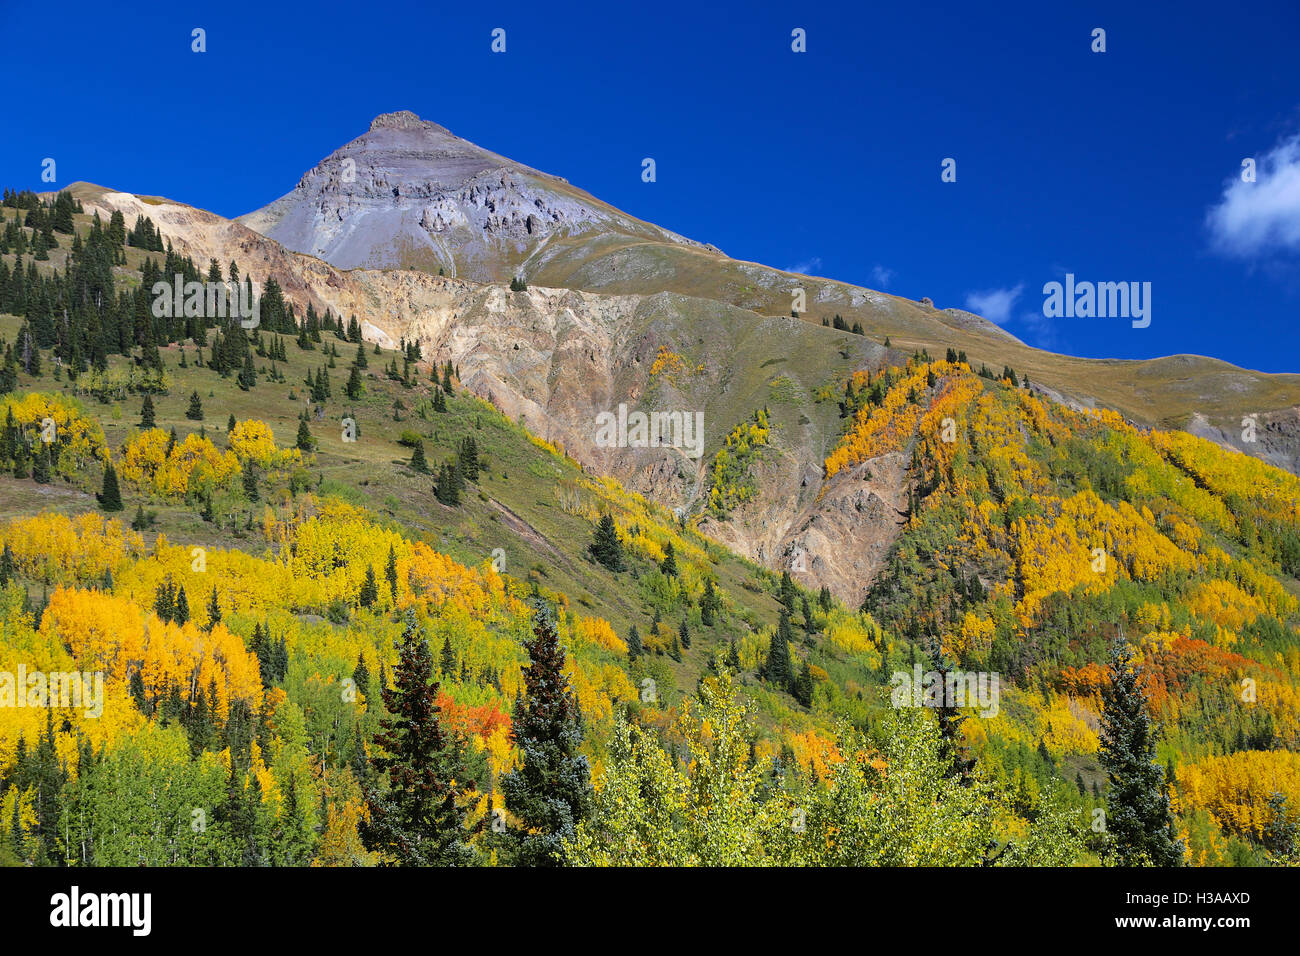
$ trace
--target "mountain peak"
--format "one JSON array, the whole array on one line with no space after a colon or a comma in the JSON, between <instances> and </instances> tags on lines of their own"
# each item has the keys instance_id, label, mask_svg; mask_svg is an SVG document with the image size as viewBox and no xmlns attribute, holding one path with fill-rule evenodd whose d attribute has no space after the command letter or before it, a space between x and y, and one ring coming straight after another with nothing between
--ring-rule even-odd
<instances>
[{"instance_id":1,"label":"mountain peak","mask_svg":"<svg viewBox=\"0 0 1300 956\"><path fill-rule=\"evenodd\" d=\"M322 258L340 268L421 268L486 282L505 281L518 275L520 267L554 235L604 245L611 236L678 245L700 245L668 231L629 216L562 180L477 146L407 109L375 115L367 132L332 152L302 177L294 190L239 221L293 250Z\"/></svg>"},{"instance_id":2,"label":"mountain peak","mask_svg":"<svg viewBox=\"0 0 1300 956\"><path fill-rule=\"evenodd\" d=\"M377 115L371 122L369 130L386 129L399 129L403 130L424 129L442 129L437 124L423 120L414 112L406 109Z\"/></svg>"}]
</instances>

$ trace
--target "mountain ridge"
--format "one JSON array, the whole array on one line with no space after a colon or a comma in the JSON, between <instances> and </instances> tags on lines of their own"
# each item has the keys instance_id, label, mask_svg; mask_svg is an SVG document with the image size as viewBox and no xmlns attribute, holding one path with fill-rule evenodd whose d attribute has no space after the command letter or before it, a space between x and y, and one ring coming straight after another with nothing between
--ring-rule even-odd
<instances>
[{"instance_id":1,"label":"mountain ridge","mask_svg":"<svg viewBox=\"0 0 1300 956\"><path fill-rule=\"evenodd\" d=\"M468 217L444 237L445 266L430 268L346 264L372 255L364 241L393 238L433 194L479 197L483 184L566 183L468 143L408 110L375 116L368 131L323 159L290 193L259 211L232 220L186 205L78 184L70 190L92 211L151 217L163 235L196 261L245 262L257 286L272 274L295 306L357 316L365 339L393 349L400 340L418 341L432 363L453 362L467 387L546 440L556 442L585 466L669 507L697 514L711 534L751 559L779 568L811 548L837 559L815 562L810 581L856 602L892 540L901 490L861 476L873 470L905 482L905 473L884 462L855 470L858 481L822 475L823 462L844 428L830 395L856 371L902 363L911 352L961 350L974 366L1015 368L1035 392L1073 409L1112 408L1139 427L1180 427L1293 472L1300 468L1300 375L1257 373L1212 358L1182 355L1143 360L1089 359L1034 350L989 321L965 310L934 307L845 283L733 260L701 244L658 237L610 206L609 221L628 231L557 229L546 236L487 229L479 236ZM694 462L672 448L600 448L591 424L604 410L645 407L698 409L706 415L705 455ZM729 433L762 407L773 411L773 444L756 467L755 495L722 520L706 512L710 464ZM281 223L349 222L355 199L358 219L385 223L385 229L277 238ZM476 213L519 225L518 208L488 197ZM1256 414L1259 441L1243 443L1238 421ZM670 376L656 372L664 356L698 373ZM797 317L787 308L790 288L803 289L808 305ZM523 292L504 288L517 276L528 282ZM844 318L844 328L826 328L831 313ZM355 163L355 181L342 179L348 159ZM324 200L324 206L303 200L309 192Z\"/></svg>"}]
</instances>

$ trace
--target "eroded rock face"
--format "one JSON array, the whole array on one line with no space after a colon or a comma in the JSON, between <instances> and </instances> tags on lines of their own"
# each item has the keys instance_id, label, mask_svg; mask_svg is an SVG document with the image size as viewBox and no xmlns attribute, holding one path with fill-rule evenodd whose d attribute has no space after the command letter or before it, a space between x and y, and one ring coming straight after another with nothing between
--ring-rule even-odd
<instances>
[{"instance_id":1,"label":"eroded rock face","mask_svg":"<svg viewBox=\"0 0 1300 956\"><path fill-rule=\"evenodd\" d=\"M1253 455L1274 466L1300 475L1300 405L1285 409L1255 413L1253 423L1248 423L1244 415L1240 428L1215 426L1206 416L1196 413L1184 430L1227 448ZM1253 434L1253 442L1246 439Z\"/></svg>"},{"instance_id":2,"label":"eroded rock face","mask_svg":"<svg viewBox=\"0 0 1300 956\"><path fill-rule=\"evenodd\" d=\"M814 493L786 498L773 495L762 509L764 521L702 521L702 529L735 549L773 569L788 570L797 582L813 589L825 586L851 606L860 604L906 524L908 456L894 451L842 471L822 485L820 468L816 469L816 480L806 484ZM766 530L757 541L751 530L757 526Z\"/></svg>"},{"instance_id":3,"label":"eroded rock face","mask_svg":"<svg viewBox=\"0 0 1300 956\"><path fill-rule=\"evenodd\" d=\"M502 281L513 267L555 234L619 234L695 246L680 236L628 217L561 180L485 150L406 110L375 117L367 133L330 154L302 177L293 191L239 221L288 248L322 258L340 269L417 267L483 281Z\"/></svg>"}]
</instances>

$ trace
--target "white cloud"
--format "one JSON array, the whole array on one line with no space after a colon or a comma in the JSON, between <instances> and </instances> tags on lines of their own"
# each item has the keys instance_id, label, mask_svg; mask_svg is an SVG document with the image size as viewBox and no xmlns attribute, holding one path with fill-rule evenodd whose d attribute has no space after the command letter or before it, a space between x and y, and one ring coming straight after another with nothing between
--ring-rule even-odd
<instances>
[{"instance_id":1,"label":"white cloud","mask_svg":"<svg viewBox=\"0 0 1300 956\"><path fill-rule=\"evenodd\" d=\"M784 271L792 273L809 275L813 274L821 268L822 260L818 257L814 256L805 261L799 262L786 267Z\"/></svg>"},{"instance_id":2,"label":"white cloud","mask_svg":"<svg viewBox=\"0 0 1300 956\"><path fill-rule=\"evenodd\" d=\"M875 264L871 271L871 280L876 287L882 290L887 289L891 283L896 272L879 264Z\"/></svg>"},{"instance_id":3,"label":"white cloud","mask_svg":"<svg viewBox=\"0 0 1300 956\"><path fill-rule=\"evenodd\" d=\"M1207 224L1216 248L1228 255L1250 257L1277 251L1300 252L1300 133L1280 142L1257 160L1256 183L1243 182L1239 175L1226 184L1221 200L1207 213Z\"/></svg>"},{"instance_id":4,"label":"white cloud","mask_svg":"<svg viewBox=\"0 0 1300 956\"><path fill-rule=\"evenodd\" d=\"M967 310L982 316L999 325L1005 324L1011 317L1012 310L1023 290L1023 282L1011 288L971 292L967 294L965 302Z\"/></svg>"}]
</instances>

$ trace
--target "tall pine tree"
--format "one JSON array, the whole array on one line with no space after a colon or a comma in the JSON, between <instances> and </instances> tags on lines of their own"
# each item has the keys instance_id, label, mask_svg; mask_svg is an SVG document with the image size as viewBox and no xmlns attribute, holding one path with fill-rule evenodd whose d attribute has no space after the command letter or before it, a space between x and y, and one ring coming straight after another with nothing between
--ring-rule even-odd
<instances>
[{"instance_id":1,"label":"tall pine tree","mask_svg":"<svg viewBox=\"0 0 1300 956\"><path fill-rule=\"evenodd\" d=\"M359 828L365 846L381 855L387 865L432 866L469 865L475 856L466 842L467 834L459 801L467 784L462 742L442 728L437 700L439 684L432 681L433 664L429 646L417 623L413 611L408 611L393 687L381 690L387 714L374 741L376 752L370 759L382 785L369 788L367 794L370 816Z\"/></svg>"},{"instance_id":2,"label":"tall pine tree","mask_svg":"<svg viewBox=\"0 0 1300 956\"><path fill-rule=\"evenodd\" d=\"M513 715L513 735L522 755L522 765L502 778L501 787L510 811L521 825L513 832L518 864L530 866L558 866L562 861L562 840L572 839L577 825L590 812L593 796L587 759L579 750L582 740L581 720L576 698L564 674L566 655L550 608L537 606L532 621L534 637L527 645L530 664L525 670L522 709Z\"/></svg>"},{"instance_id":3,"label":"tall pine tree","mask_svg":"<svg viewBox=\"0 0 1300 956\"><path fill-rule=\"evenodd\" d=\"M1124 866L1180 866L1183 861L1184 845L1176 836L1163 770L1157 762L1155 748L1156 733L1151 725L1145 693L1132 660L1132 653L1121 631L1111 649L1108 684L1103 690L1103 707L1099 760L1107 775L1104 858L1114 864Z\"/></svg>"}]
</instances>

